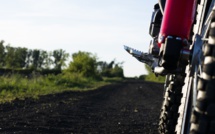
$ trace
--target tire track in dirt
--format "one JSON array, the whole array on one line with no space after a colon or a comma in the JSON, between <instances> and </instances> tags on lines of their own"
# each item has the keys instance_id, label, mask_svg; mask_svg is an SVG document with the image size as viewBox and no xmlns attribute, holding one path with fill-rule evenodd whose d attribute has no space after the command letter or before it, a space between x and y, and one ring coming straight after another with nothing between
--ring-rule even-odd
<instances>
[{"instance_id":1,"label":"tire track in dirt","mask_svg":"<svg viewBox=\"0 0 215 134\"><path fill-rule=\"evenodd\" d=\"M134 80L130 80L126 82L105 86L93 91L83 92L66 92L59 94L42 96L37 100L32 99L20 100L16 100L11 103L0 105L0 133L51 133L49 134L58 133L81 134L115 134L130 133L157 134L157 126L162 99L163 91L163 84Z\"/></svg>"}]
</instances>

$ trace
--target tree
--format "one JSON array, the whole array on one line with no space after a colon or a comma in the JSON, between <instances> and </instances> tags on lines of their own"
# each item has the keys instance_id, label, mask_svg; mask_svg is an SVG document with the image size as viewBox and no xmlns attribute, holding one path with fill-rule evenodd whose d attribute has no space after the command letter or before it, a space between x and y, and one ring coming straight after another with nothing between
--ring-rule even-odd
<instances>
[{"instance_id":1,"label":"tree","mask_svg":"<svg viewBox=\"0 0 215 134\"><path fill-rule=\"evenodd\" d=\"M43 67L45 60L47 57L47 52L43 50L39 50L39 56L37 65L37 69L43 69Z\"/></svg>"},{"instance_id":2,"label":"tree","mask_svg":"<svg viewBox=\"0 0 215 134\"><path fill-rule=\"evenodd\" d=\"M2 53L2 60L4 60L4 65L3 63L1 67L12 68L22 68L26 67L26 61L28 52L27 48L17 47L18 48L12 47L9 45L8 44L5 48L2 43L2 46L0 42L0 56Z\"/></svg>"},{"instance_id":3,"label":"tree","mask_svg":"<svg viewBox=\"0 0 215 134\"><path fill-rule=\"evenodd\" d=\"M43 66L42 67L46 69L50 69L51 65L53 64L53 60L52 59L51 60L52 52L43 51L41 54L41 57L43 57Z\"/></svg>"},{"instance_id":4,"label":"tree","mask_svg":"<svg viewBox=\"0 0 215 134\"><path fill-rule=\"evenodd\" d=\"M11 45L7 45L6 48L5 63L6 68L15 68L16 64L15 59L16 58L15 55L15 48L10 46Z\"/></svg>"},{"instance_id":5,"label":"tree","mask_svg":"<svg viewBox=\"0 0 215 134\"><path fill-rule=\"evenodd\" d=\"M24 68L26 65L27 52L27 48L23 48L20 47L16 48L15 47L15 52L14 56L15 60L14 58L16 65L15 63L15 68Z\"/></svg>"},{"instance_id":6,"label":"tree","mask_svg":"<svg viewBox=\"0 0 215 134\"><path fill-rule=\"evenodd\" d=\"M62 67L66 65L66 63L65 63L67 59L69 56L70 55L63 50L61 49L58 50L54 50L53 52L54 62L53 60L54 66L54 68L58 70L61 70Z\"/></svg>"},{"instance_id":7,"label":"tree","mask_svg":"<svg viewBox=\"0 0 215 134\"><path fill-rule=\"evenodd\" d=\"M3 44L4 44L4 43L3 39L0 43L0 66L1 68L5 66L5 59L6 53L5 52L5 48Z\"/></svg>"},{"instance_id":8,"label":"tree","mask_svg":"<svg viewBox=\"0 0 215 134\"><path fill-rule=\"evenodd\" d=\"M27 51L26 59L25 64L26 62L25 68L29 69L30 67L31 65L32 67L32 56L33 50L30 49L28 50Z\"/></svg>"},{"instance_id":9,"label":"tree","mask_svg":"<svg viewBox=\"0 0 215 134\"><path fill-rule=\"evenodd\" d=\"M115 59L113 60L109 63L108 63L104 61L100 61L96 64L98 64L98 70L101 76L110 77L124 77L124 75L122 65L124 63L116 63L116 60Z\"/></svg>"},{"instance_id":10,"label":"tree","mask_svg":"<svg viewBox=\"0 0 215 134\"><path fill-rule=\"evenodd\" d=\"M38 69L39 58L40 54L40 50L35 49L35 50L32 51L32 63L31 68L36 69L34 70Z\"/></svg>"},{"instance_id":11,"label":"tree","mask_svg":"<svg viewBox=\"0 0 215 134\"><path fill-rule=\"evenodd\" d=\"M98 76L97 65L97 60L96 56L95 56L88 52L84 52L80 51L77 53L72 54L72 59L74 60L70 62L69 66L68 71L74 73L78 73L82 76L85 77L89 77L96 78Z\"/></svg>"},{"instance_id":12,"label":"tree","mask_svg":"<svg viewBox=\"0 0 215 134\"><path fill-rule=\"evenodd\" d=\"M97 63L97 67L98 65L97 69L100 74L100 75L105 76L109 74L109 73L108 69L109 71L108 67L108 63L104 61L100 61L98 62Z\"/></svg>"},{"instance_id":13,"label":"tree","mask_svg":"<svg viewBox=\"0 0 215 134\"><path fill-rule=\"evenodd\" d=\"M123 78L124 77L124 73L122 67L121 68L120 64L115 64L114 68L111 69L111 76L114 77L119 77Z\"/></svg>"}]
</instances>

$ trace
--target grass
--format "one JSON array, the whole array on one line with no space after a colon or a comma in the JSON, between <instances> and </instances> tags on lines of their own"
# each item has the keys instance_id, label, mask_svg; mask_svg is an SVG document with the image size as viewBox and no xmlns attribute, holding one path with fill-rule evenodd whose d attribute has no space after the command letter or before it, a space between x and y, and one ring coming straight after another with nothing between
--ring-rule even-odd
<instances>
[{"instance_id":1,"label":"grass","mask_svg":"<svg viewBox=\"0 0 215 134\"><path fill-rule=\"evenodd\" d=\"M153 73L151 73L147 75L143 75L138 78L146 81L161 83L164 83L165 81L165 76L157 76Z\"/></svg>"},{"instance_id":2,"label":"grass","mask_svg":"<svg viewBox=\"0 0 215 134\"><path fill-rule=\"evenodd\" d=\"M146 76L144 80L147 81L155 82L160 83L164 83L165 81L165 77L161 76L158 76L158 77L154 75L152 76L148 76L150 75Z\"/></svg>"},{"instance_id":3,"label":"grass","mask_svg":"<svg viewBox=\"0 0 215 134\"><path fill-rule=\"evenodd\" d=\"M40 98L38 97L42 95L53 94L58 93L66 91L85 91L92 90L105 85L118 81L122 80L123 79L117 78L104 78L103 80L99 80L91 78L85 78L81 76L78 74L68 74L52 75L42 76L34 75L29 78L28 77L24 77L20 75L16 74L8 76L0 76L0 103L9 102L15 99L36 98Z\"/></svg>"},{"instance_id":4,"label":"grass","mask_svg":"<svg viewBox=\"0 0 215 134\"><path fill-rule=\"evenodd\" d=\"M37 75L36 74L29 77L25 77L22 75L15 74L6 76L0 76L0 103L9 102L10 102L16 99L34 98L36 99L43 95L59 93L66 91L85 91L97 89L99 87L110 84L116 82L120 82L124 80L123 78L113 78L105 77L101 79L97 78L98 79L92 78L87 78L75 73L71 74L72 73L61 73L63 74L55 75L49 75L45 76ZM164 81L164 77L157 77L153 74L148 75L144 76L143 80L148 81L159 82L163 83Z\"/></svg>"}]
</instances>

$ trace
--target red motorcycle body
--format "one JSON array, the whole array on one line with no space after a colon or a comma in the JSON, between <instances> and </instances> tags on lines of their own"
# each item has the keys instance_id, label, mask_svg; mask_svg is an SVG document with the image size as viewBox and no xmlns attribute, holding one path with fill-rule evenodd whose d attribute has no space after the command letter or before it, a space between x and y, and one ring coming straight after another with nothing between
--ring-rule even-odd
<instances>
[{"instance_id":1,"label":"red motorcycle body","mask_svg":"<svg viewBox=\"0 0 215 134\"><path fill-rule=\"evenodd\" d=\"M167 0L164 13L161 27L159 37L158 44L160 48L161 46L161 44L164 43L166 37L168 36L172 36L179 37L183 39L189 39L190 33L190 32L194 19L196 4L196 0Z\"/></svg>"}]
</instances>

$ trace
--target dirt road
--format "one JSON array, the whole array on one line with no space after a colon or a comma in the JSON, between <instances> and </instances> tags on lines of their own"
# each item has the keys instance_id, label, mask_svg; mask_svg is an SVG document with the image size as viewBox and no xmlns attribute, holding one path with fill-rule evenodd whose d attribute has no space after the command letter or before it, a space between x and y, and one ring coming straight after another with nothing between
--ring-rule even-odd
<instances>
[{"instance_id":1,"label":"dirt road","mask_svg":"<svg viewBox=\"0 0 215 134\"><path fill-rule=\"evenodd\" d=\"M19 100L14 101L12 104L6 104L0 105L0 133L39 133L60 134L64 133L73 134L125 134L129 133L134 134L138 133L145 134L157 134L157 126L161 104L163 91L163 85L155 83L131 80L126 82L103 87L97 90L85 92L69 92L53 95L44 96L37 100L27 99L25 101Z\"/></svg>"}]
</instances>

